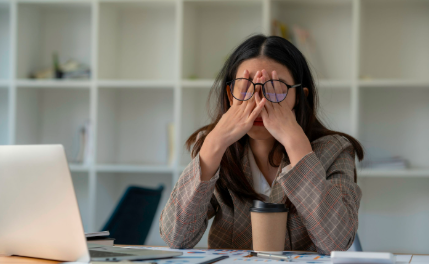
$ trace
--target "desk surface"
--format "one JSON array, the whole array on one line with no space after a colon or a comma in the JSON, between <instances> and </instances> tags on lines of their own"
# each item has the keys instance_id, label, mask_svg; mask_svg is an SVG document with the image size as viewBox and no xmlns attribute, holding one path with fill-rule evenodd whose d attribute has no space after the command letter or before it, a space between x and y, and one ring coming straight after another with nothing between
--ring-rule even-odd
<instances>
[{"instance_id":1,"label":"desk surface","mask_svg":"<svg viewBox=\"0 0 429 264\"><path fill-rule=\"evenodd\" d=\"M37 264L35 263L42 264L54 264L61 263L61 262L49 260L32 258L24 257L13 256L11 257L1 257L0 255L0 264L20 264L18 263L27 264ZM420 256L429 256L429 254L425 255L421 254L408 254L403 253L395 255L405 255ZM412 258L411 257L410 264L412 260Z\"/></svg>"}]
</instances>

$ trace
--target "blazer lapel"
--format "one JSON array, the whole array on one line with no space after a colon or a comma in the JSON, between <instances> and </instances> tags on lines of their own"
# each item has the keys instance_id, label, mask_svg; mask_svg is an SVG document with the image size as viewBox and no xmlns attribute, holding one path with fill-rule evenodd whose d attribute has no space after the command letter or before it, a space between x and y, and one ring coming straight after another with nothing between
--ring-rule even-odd
<instances>
[{"instance_id":1,"label":"blazer lapel","mask_svg":"<svg viewBox=\"0 0 429 264\"><path fill-rule=\"evenodd\" d=\"M285 203L287 198L283 191L281 186L278 182L277 179L281 172L282 172L283 168L290 164L290 163L287 157L283 154L282 160L277 172L276 178L273 183L272 188L272 189L268 202L273 203Z\"/></svg>"}]
</instances>

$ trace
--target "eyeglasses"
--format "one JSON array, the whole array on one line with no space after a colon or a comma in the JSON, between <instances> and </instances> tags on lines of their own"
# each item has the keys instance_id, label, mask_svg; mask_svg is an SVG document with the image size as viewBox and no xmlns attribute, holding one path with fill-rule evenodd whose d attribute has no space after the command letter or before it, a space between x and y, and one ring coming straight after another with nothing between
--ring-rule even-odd
<instances>
[{"instance_id":1,"label":"eyeglasses","mask_svg":"<svg viewBox=\"0 0 429 264\"><path fill-rule=\"evenodd\" d=\"M284 82L280 80L269 80L264 83L254 83L250 80L245 78L237 78L237 79L230 81L226 83L229 87L232 95L235 99L242 101L246 101L250 99L254 94L256 89L256 85L261 85L263 94L265 98L269 101L274 103L278 103L282 101L287 97L288 89L297 87L302 84L289 85Z\"/></svg>"}]
</instances>

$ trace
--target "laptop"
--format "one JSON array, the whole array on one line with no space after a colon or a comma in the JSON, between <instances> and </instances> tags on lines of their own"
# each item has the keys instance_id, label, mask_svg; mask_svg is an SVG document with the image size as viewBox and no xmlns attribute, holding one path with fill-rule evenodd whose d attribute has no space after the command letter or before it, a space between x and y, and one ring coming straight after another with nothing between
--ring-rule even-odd
<instances>
[{"instance_id":1,"label":"laptop","mask_svg":"<svg viewBox=\"0 0 429 264\"><path fill-rule=\"evenodd\" d=\"M182 252L141 249L133 249L87 244L70 173L64 150L62 145L19 145L15 146L0 146L0 255L15 255L71 262L108 261L134 260L166 258L182 255Z\"/></svg>"}]
</instances>

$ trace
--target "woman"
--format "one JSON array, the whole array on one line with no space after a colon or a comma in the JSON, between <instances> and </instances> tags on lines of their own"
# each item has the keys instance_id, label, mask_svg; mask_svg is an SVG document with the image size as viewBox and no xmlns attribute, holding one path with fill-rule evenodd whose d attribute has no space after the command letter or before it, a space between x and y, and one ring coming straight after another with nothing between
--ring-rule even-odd
<instances>
[{"instance_id":1,"label":"woman","mask_svg":"<svg viewBox=\"0 0 429 264\"><path fill-rule=\"evenodd\" d=\"M355 152L362 161L363 150L358 141L346 134L327 129L316 117L317 95L313 79L306 61L300 51L288 41L279 37L258 35L249 38L236 48L223 67L212 89L217 93L217 114L211 124L196 131L187 141L188 150L193 144L192 153L193 159L180 176L160 217L160 235L171 248L192 248L199 242L207 227L208 220L214 217L208 240L209 248L252 249L251 223L249 209L254 199L274 203L285 203L289 208L289 212L285 237L285 250L297 250L316 251L322 254L328 254L334 250L346 250L352 245L358 226L358 211L362 192L356 183Z\"/></svg>"}]
</instances>

